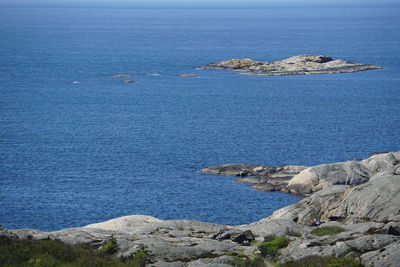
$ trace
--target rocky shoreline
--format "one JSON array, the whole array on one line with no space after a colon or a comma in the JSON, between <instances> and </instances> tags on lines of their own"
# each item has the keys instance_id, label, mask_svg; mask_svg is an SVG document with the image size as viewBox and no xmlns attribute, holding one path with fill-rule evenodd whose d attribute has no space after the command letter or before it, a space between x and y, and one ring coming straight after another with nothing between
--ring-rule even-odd
<instances>
[{"instance_id":1,"label":"rocky shoreline","mask_svg":"<svg viewBox=\"0 0 400 267\"><path fill-rule=\"evenodd\" d=\"M205 69L221 69L239 71L244 75L266 75L273 76L294 75L317 74L323 74L346 73L356 72L370 70L382 69L382 67L368 64L357 63L341 60L335 60L331 57L327 56L305 55L300 55L281 60L266 62L256 61L252 59L233 59L205 65L200 68Z\"/></svg>"},{"instance_id":2,"label":"rocky shoreline","mask_svg":"<svg viewBox=\"0 0 400 267\"><path fill-rule=\"evenodd\" d=\"M163 221L153 217L140 215L127 216L78 228L73 228L50 232L27 229L12 230L0 229L0 236L14 240L27 239L33 240L56 239L70 245L84 244L100 250L113 239L117 248L114 255L120 257L128 257L140 251L148 255L147 266L250 266L253 259L258 259L261 266L272 266L300 260L327 257L351 257L364 266L398 266L400 262L400 188L400 151L373 155L361 161L351 161L320 165L312 167L296 166L277 167L236 164L205 168L199 172L238 176L248 176L245 181L267 187L274 187L273 181L279 180L280 185L274 189L308 196L299 202L276 211L269 217L250 224L235 226L222 225L188 220L179 220ZM312 226L308 223L313 219L323 224Z\"/></svg>"}]
</instances>

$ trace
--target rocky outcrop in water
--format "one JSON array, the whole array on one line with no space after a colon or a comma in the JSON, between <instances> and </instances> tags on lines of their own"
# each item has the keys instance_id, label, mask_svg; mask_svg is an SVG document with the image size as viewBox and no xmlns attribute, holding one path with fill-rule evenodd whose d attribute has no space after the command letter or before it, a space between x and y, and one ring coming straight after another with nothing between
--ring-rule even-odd
<instances>
[{"instance_id":1,"label":"rocky outcrop in water","mask_svg":"<svg viewBox=\"0 0 400 267\"><path fill-rule=\"evenodd\" d=\"M308 167L302 166L291 165L287 166L264 166L245 164L223 164L225 165L213 166L209 167L199 170L200 173L210 174L243 177L235 181L240 182L254 184L253 188L258 190L267 191L277 191L288 192L287 186L289 182L294 176L298 174Z\"/></svg>"},{"instance_id":2,"label":"rocky outcrop in water","mask_svg":"<svg viewBox=\"0 0 400 267\"><path fill-rule=\"evenodd\" d=\"M382 67L368 64L355 63L342 60L335 60L328 56L304 55L300 55L281 60L266 62L256 61L252 59L233 59L209 64L201 67L204 69L224 69L228 70L241 71L241 74L250 75L270 75L274 76L289 75L320 74L346 73L370 70L382 69Z\"/></svg>"},{"instance_id":3,"label":"rocky outcrop in water","mask_svg":"<svg viewBox=\"0 0 400 267\"><path fill-rule=\"evenodd\" d=\"M281 176L292 176L289 185L295 180L296 190L304 190L310 195L299 202L274 212L272 216L250 224L233 226L186 220L163 221L153 217L140 215L127 216L78 228L73 228L50 232L43 232L31 229L13 230L0 229L0 235L12 239L28 238L33 239L57 239L70 245L84 244L100 250L110 239L114 239L118 247L115 256L126 257L143 250L149 255L148 266L228 266L237 259L237 255L250 258L260 257L261 245L265 238L271 235L286 236L288 243L272 256L265 256L280 263L312 257L328 256L339 257L352 257L358 260L365 266L398 266L400 259L399 253L400 245L400 152L376 154L362 161L352 161L321 165L308 168L301 166L274 167L238 164L207 168L201 172L242 176L243 169L249 171L244 175L254 175L258 172L262 177ZM322 224L318 226L310 226L310 219L318 219Z\"/></svg>"}]
</instances>

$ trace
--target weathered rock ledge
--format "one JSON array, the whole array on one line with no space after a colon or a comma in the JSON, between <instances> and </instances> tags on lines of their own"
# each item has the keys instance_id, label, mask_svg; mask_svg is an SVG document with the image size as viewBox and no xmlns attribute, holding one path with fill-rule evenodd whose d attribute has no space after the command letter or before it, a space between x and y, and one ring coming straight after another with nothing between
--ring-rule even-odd
<instances>
[{"instance_id":1,"label":"weathered rock ledge","mask_svg":"<svg viewBox=\"0 0 400 267\"><path fill-rule=\"evenodd\" d=\"M268 75L272 76L293 75L316 74L348 73L361 71L381 69L383 67L367 64L355 63L342 60L335 60L331 57L327 56L305 55L300 55L281 60L266 62L256 61L252 59L233 59L210 64L200 67L204 69L222 69L240 71L245 75Z\"/></svg>"},{"instance_id":2,"label":"weathered rock ledge","mask_svg":"<svg viewBox=\"0 0 400 267\"><path fill-rule=\"evenodd\" d=\"M145 251L149 256L148 266L230 266L229 263L235 260L234 253L251 257L260 255L259 244L264 241L264 237L269 235L286 236L290 242L275 255L274 260L280 263L302 259L309 256L317 256L352 257L358 259L365 266L398 266L400 262L400 180L400 151L373 155L364 160L326 164L308 168L301 166L273 167L263 167L251 165L225 165L220 168L209 168L208 172L219 174L243 175L242 167L249 171L248 176L257 173L261 176L280 178L292 176L286 186L291 190L310 195L299 202L276 211L269 217L250 224L235 226L221 225L203 222L184 220L163 221L153 217L140 215L127 216L78 228L73 228L50 232L45 232L29 229L12 230L0 229L0 235L15 239L27 238L32 239L57 239L70 245L84 244L100 249L111 239L115 240L118 246L118 250L115 255L122 257L131 255L139 251ZM327 226L339 228L339 232L321 236L315 235L314 229L322 229ZM310 219L318 219L323 222L321 226L309 226Z\"/></svg>"}]
</instances>

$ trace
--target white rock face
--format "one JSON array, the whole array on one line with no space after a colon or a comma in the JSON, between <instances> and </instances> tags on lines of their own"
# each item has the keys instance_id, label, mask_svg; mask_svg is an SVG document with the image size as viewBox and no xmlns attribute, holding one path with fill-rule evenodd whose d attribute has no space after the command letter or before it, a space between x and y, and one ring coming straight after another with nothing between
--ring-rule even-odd
<instances>
[{"instance_id":1,"label":"white rock face","mask_svg":"<svg viewBox=\"0 0 400 267\"><path fill-rule=\"evenodd\" d=\"M289 182L287 188L293 192L301 194L307 194L335 185L355 185L367 182L374 173L358 161L348 161L344 162L331 164L325 164L312 167L302 171L299 174L294 176Z\"/></svg>"},{"instance_id":2,"label":"white rock face","mask_svg":"<svg viewBox=\"0 0 400 267\"><path fill-rule=\"evenodd\" d=\"M103 222L91 224L83 227L84 228L91 228L107 230L115 231L128 232L133 231L140 227L153 223L162 222L162 220L160 220L154 217L142 215L129 215L131 216L126 216L113 219Z\"/></svg>"},{"instance_id":3,"label":"white rock face","mask_svg":"<svg viewBox=\"0 0 400 267\"><path fill-rule=\"evenodd\" d=\"M386 176L394 174L399 174L397 170L400 163L400 152L391 152L374 155L360 162L356 161L351 161L319 165L305 169L293 177L289 182L287 187L291 192L301 194L310 194L319 190L335 185L357 185L382 176Z\"/></svg>"}]
</instances>

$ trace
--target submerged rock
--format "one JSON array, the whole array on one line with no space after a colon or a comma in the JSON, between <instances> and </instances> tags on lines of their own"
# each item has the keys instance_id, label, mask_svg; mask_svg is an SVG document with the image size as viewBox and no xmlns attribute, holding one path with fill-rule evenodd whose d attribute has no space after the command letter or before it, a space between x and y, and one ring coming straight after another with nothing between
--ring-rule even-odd
<instances>
[{"instance_id":1,"label":"submerged rock","mask_svg":"<svg viewBox=\"0 0 400 267\"><path fill-rule=\"evenodd\" d=\"M134 76L130 74L116 74L118 75L113 75L110 77L115 78L130 78Z\"/></svg>"},{"instance_id":2,"label":"submerged rock","mask_svg":"<svg viewBox=\"0 0 400 267\"><path fill-rule=\"evenodd\" d=\"M135 83L135 81L133 80L124 80L125 85L126 84Z\"/></svg>"},{"instance_id":3,"label":"submerged rock","mask_svg":"<svg viewBox=\"0 0 400 267\"><path fill-rule=\"evenodd\" d=\"M181 74L176 76L181 77L190 78L197 77L197 75L193 74Z\"/></svg>"},{"instance_id":4,"label":"submerged rock","mask_svg":"<svg viewBox=\"0 0 400 267\"><path fill-rule=\"evenodd\" d=\"M241 74L252 75L292 75L315 74L342 73L354 72L370 70L382 69L382 67L368 64L355 63L342 60L335 60L328 56L304 55L300 55L277 61L265 62L257 61L250 59L233 59L209 64L202 67L204 69L224 69L229 70L242 71Z\"/></svg>"}]
</instances>

